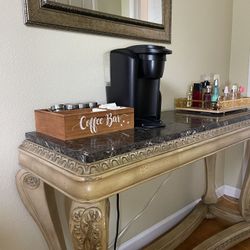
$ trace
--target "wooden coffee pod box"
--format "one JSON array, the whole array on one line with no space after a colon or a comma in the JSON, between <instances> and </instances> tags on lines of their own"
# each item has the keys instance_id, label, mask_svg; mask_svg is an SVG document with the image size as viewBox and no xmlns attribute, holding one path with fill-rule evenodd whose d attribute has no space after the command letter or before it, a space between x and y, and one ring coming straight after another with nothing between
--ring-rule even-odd
<instances>
[{"instance_id":1,"label":"wooden coffee pod box","mask_svg":"<svg viewBox=\"0 0 250 250\"><path fill-rule=\"evenodd\" d=\"M46 109L35 110L35 115L36 131L59 139L64 140L69 140L87 137L102 134L134 128L134 109L127 107L122 107L119 109L112 110L108 109L93 109L93 110L89 108L73 110L64 110L56 112Z\"/></svg>"}]
</instances>

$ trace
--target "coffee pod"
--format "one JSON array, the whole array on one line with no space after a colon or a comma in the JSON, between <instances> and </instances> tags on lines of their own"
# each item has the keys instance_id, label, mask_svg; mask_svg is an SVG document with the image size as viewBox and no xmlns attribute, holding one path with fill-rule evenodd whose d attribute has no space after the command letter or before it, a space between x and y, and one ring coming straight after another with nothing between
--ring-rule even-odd
<instances>
[{"instance_id":1,"label":"coffee pod","mask_svg":"<svg viewBox=\"0 0 250 250\"><path fill-rule=\"evenodd\" d=\"M65 105L63 104L54 104L56 105L52 105L50 108L51 111L56 112L60 111L65 110Z\"/></svg>"},{"instance_id":2,"label":"coffee pod","mask_svg":"<svg viewBox=\"0 0 250 250\"><path fill-rule=\"evenodd\" d=\"M89 106L89 104L87 103L78 103L79 110L80 109L88 108Z\"/></svg>"},{"instance_id":3,"label":"coffee pod","mask_svg":"<svg viewBox=\"0 0 250 250\"><path fill-rule=\"evenodd\" d=\"M98 103L96 102L90 102L88 103L89 107L90 108L94 108L98 106Z\"/></svg>"},{"instance_id":4,"label":"coffee pod","mask_svg":"<svg viewBox=\"0 0 250 250\"><path fill-rule=\"evenodd\" d=\"M65 104L65 109L68 110L74 110L79 108L78 104L77 104L67 103L69 104Z\"/></svg>"}]
</instances>

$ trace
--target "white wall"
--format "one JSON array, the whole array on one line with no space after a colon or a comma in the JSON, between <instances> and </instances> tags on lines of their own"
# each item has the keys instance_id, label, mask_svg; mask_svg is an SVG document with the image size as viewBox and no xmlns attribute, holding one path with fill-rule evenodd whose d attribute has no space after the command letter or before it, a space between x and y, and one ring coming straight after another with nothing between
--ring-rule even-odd
<instances>
[{"instance_id":1,"label":"white wall","mask_svg":"<svg viewBox=\"0 0 250 250\"><path fill-rule=\"evenodd\" d=\"M250 4L250 0L234 0L233 3L233 11L232 34L231 50L230 71L230 83L237 83L243 85L247 90L250 94L250 60ZM242 145L234 147L228 150L227 151L225 157L225 165L226 169L225 174L225 184L234 186L240 189L242 182L241 163L242 161L241 154L243 150L243 143Z\"/></svg>"},{"instance_id":2,"label":"white wall","mask_svg":"<svg viewBox=\"0 0 250 250\"><path fill-rule=\"evenodd\" d=\"M33 27L28 27L23 24L23 12L22 1L14 0L10 1L1 1L0 18L0 29L1 33L0 46L0 113L1 117L0 142L0 158L1 162L0 181L1 204L0 209L0 250L44 250L48 248L37 227L22 204L16 190L14 177L19 168L17 148L24 138L24 132L34 130L34 123L33 110L37 108L43 108L58 102L64 102L96 100L100 102L105 102L103 54L111 49L144 43L139 41L55 30ZM222 81L228 80L229 72L232 7L232 0L188 0L173 0L172 44L165 47L173 50L173 55L169 56L166 65L166 70L161 83L164 110L173 108L174 97L185 96L187 85L192 81L199 80L201 74L212 72L220 73ZM158 211L139 221L128 233L123 240L130 238L135 234L160 220L200 196L204 190L204 173L203 164L200 160L188 168L178 171L172 176L170 181L161 192L166 198L158 198L151 209ZM143 207L148 198L144 196L146 189L152 193L163 177L149 183L122 194L122 225L126 224L130 217ZM135 197L140 198L140 203L133 205ZM218 185L222 184L223 180L218 179ZM110 221L114 221L113 215Z\"/></svg>"},{"instance_id":3,"label":"white wall","mask_svg":"<svg viewBox=\"0 0 250 250\"><path fill-rule=\"evenodd\" d=\"M237 83L241 84L247 88L249 69L250 43L250 2L249 0L235 0L233 3L233 13L232 38L231 47L232 47L231 51L230 74L230 81L233 83Z\"/></svg>"},{"instance_id":4,"label":"white wall","mask_svg":"<svg viewBox=\"0 0 250 250\"><path fill-rule=\"evenodd\" d=\"M206 73L219 73L221 76L222 83L228 81L230 57L231 26L232 12L231 5L233 1L219 1L193 0L189 1L177 0L173 0L173 16L172 31L173 29L172 45L167 47L173 50L173 55L169 56L169 60L166 65L166 72L165 77L162 81L163 97L163 104L165 109L173 108L174 98L185 96L187 89L187 85L194 81L200 80L200 75Z\"/></svg>"}]
</instances>

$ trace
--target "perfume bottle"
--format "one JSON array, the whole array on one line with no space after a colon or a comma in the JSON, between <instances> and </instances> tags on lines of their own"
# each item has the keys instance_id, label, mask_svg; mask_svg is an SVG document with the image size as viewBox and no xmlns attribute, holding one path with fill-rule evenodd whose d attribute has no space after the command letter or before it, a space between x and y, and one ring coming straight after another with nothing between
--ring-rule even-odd
<instances>
[{"instance_id":1,"label":"perfume bottle","mask_svg":"<svg viewBox=\"0 0 250 250\"><path fill-rule=\"evenodd\" d=\"M194 83L193 87L192 102L192 107L194 107L201 108L202 106L202 84L200 83Z\"/></svg>"},{"instance_id":2,"label":"perfume bottle","mask_svg":"<svg viewBox=\"0 0 250 250\"><path fill-rule=\"evenodd\" d=\"M223 100L229 100L230 98L229 87L227 86L225 86L223 93L224 91L224 95Z\"/></svg>"},{"instance_id":3,"label":"perfume bottle","mask_svg":"<svg viewBox=\"0 0 250 250\"><path fill-rule=\"evenodd\" d=\"M213 109L216 109L217 102L219 97L219 80L217 79L215 79L214 82L212 94L211 99L211 104Z\"/></svg>"},{"instance_id":4,"label":"perfume bottle","mask_svg":"<svg viewBox=\"0 0 250 250\"><path fill-rule=\"evenodd\" d=\"M237 84L233 84L231 90L231 99L233 100L237 99L238 95L238 88Z\"/></svg>"},{"instance_id":5,"label":"perfume bottle","mask_svg":"<svg viewBox=\"0 0 250 250\"><path fill-rule=\"evenodd\" d=\"M204 94L203 99L204 109L210 109L211 107L211 86L207 86L206 88L206 92Z\"/></svg>"},{"instance_id":6,"label":"perfume bottle","mask_svg":"<svg viewBox=\"0 0 250 250\"><path fill-rule=\"evenodd\" d=\"M201 83L202 85L202 100L204 100L204 95L207 91L207 86L210 86L210 82L207 80L206 80ZM204 108L204 102L202 102L202 108Z\"/></svg>"},{"instance_id":7,"label":"perfume bottle","mask_svg":"<svg viewBox=\"0 0 250 250\"><path fill-rule=\"evenodd\" d=\"M189 107L187 108L192 107L192 100L193 86L191 85L187 94L187 102L186 107Z\"/></svg>"},{"instance_id":8,"label":"perfume bottle","mask_svg":"<svg viewBox=\"0 0 250 250\"><path fill-rule=\"evenodd\" d=\"M238 98L241 98L243 93L244 93L245 89L243 86L239 86L238 91Z\"/></svg>"}]
</instances>

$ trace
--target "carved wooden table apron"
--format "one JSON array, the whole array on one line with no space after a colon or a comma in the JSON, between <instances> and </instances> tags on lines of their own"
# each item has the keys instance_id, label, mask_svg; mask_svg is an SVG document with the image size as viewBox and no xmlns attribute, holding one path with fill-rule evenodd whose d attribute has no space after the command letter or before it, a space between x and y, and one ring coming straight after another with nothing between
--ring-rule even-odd
<instances>
[{"instance_id":1,"label":"carved wooden table apron","mask_svg":"<svg viewBox=\"0 0 250 250\"><path fill-rule=\"evenodd\" d=\"M51 250L66 249L55 202L54 188L72 200L69 218L69 228L71 233L74 249L108 249L109 202L108 198L113 195L165 173L175 170L204 157L206 166L207 187L202 201L186 219L165 236L147 247L149 249L173 249L181 242L186 239L205 217L212 216L219 216L236 224L199 245L196 249L227 249L250 236L250 170L248 166L240 199L240 213L234 214L229 211L222 211L216 206L217 198L215 191L215 164L217 152L238 143L250 140L250 113L247 112L220 117L209 117L177 113L173 111L162 113L162 118L166 124L166 128L149 130L138 129L85 139L78 142L69 142L65 143L36 133L28 133L25 140L19 148L19 161L22 167L17 174L16 179L19 193L24 204L41 230ZM250 143L248 141L245 159L249 160Z\"/></svg>"}]
</instances>

